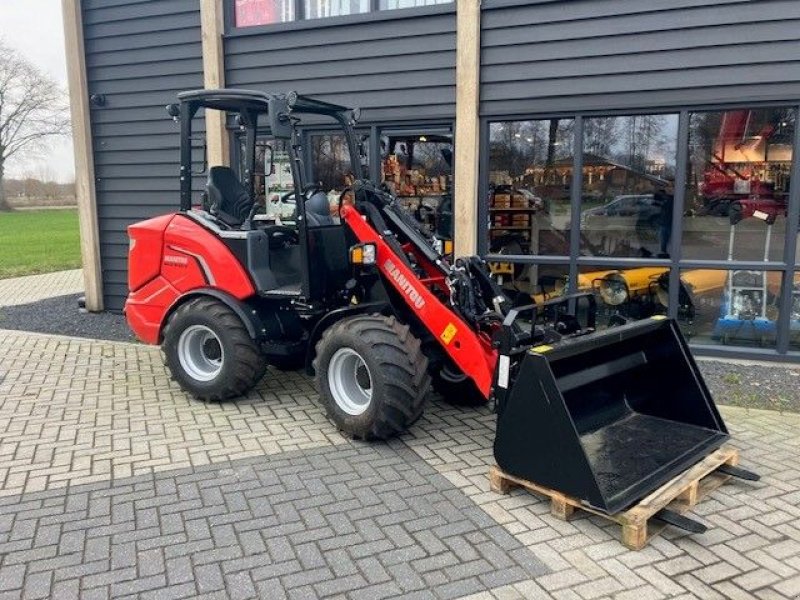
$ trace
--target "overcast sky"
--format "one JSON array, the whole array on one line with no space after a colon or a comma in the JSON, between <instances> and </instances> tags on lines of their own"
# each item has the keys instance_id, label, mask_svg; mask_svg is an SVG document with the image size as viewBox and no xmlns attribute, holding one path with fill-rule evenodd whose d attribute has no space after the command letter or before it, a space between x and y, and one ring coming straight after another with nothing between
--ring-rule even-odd
<instances>
[{"instance_id":1,"label":"overcast sky","mask_svg":"<svg viewBox=\"0 0 800 600\"><path fill-rule=\"evenodd\" d=\"M38 67L49 74L66 89L66 69L61 8L61 0L0 0L0 35L8 45L16 49ZM48 175L60 181L71 181L74 177L74 166L71 142L67 141L49 143L50 151L45 154L26 158L24 163L17 163L11 166L10 173L12 177L31 174L35 176Z\"/></svg>"}]
</instances>

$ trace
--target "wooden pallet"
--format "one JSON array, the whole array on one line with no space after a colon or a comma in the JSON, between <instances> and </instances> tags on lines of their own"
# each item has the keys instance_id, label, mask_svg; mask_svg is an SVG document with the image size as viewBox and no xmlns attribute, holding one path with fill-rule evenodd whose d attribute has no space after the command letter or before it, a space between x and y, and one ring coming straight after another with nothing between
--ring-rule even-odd
<instances>
[{"instance_id":1,"label":"wooden pallet","mask_svg":"<svg viewBox=\"0 0 800 600\"><path fill-rule=\"evenodd\" d=\"M506 495L512 488L521 487L550 499L552 515L565 521L578 509L621 524L621 543L632 550L640 550L667 525L662 522L651 519L657 512L664 508L683 514L714 490L726 482L731 476L716 471L722 464L737 465L739 458L738 451L732 447L724 446L658 489L630 508L615 514L608 514L584 504L579 500L552 489L507 474L495 465L489 471L490 489Z\"/></svg>"}]
</instances>

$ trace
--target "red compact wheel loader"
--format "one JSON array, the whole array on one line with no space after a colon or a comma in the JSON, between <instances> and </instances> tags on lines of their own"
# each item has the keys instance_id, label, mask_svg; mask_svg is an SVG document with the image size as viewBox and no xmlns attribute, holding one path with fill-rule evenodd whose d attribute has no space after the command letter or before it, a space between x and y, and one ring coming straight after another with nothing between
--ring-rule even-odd
<instances>
[{"instance_id":1,"label":"red compact wheel loader","mask_svg":"<svg viewBox=\"0 0 800 600\"><path fill-rule=\"evenodd\" d=\"M499 415L494 454L504 471L559 489L608 512L627 506L718 448L729 435L674 321L654 318L602 332L594 332L594 298L589 294L566 296L551 304L517 307L493 281L484 262L475 256L451 261L442 248L387 192L364 177L360 144L354 132L354 110L291 93L286 95L240 90L201 90L182 93L168 111L181 125L180 211L130 225L128 324L144 342L161 345L170 372L183 389L200 399L220 400L245 394L262 378L268 364L281 367L304 362L312 372L329 417L344 434L361 439L384 439L405 431L420 417L431 382L446 396L494 401ZM317 123L323 117L337 122L346 139L356 180L332 208L324 190L306 179L299 129L305 118ZM209 168L202 204L193 202L193 122L203 110L224 111L245 137L242 173L218 166ZM266 218L256 197L256 139L262 133L288 145L293 181L294 220L279 222Z\"/></svg>"}]
</instances>

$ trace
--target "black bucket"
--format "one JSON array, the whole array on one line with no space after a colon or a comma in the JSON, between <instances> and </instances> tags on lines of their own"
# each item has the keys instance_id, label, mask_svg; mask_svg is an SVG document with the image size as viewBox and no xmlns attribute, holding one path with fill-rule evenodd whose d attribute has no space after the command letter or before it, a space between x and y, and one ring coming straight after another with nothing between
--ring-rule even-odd
<instances>
[{"instance_id":1,"label":"black bucket","mask_svg":"<svg viewBox=\"0 0 800 600\"><path fill-rule=\"evenodd\" d=\"M658 317L563 341L557 345L535 347L524 355L504 401L500 402L494 451L498 465L507 473L559 491L610 514L628 508L718 448L730 437L675 321Z\"/></svg>"}]
</instances>

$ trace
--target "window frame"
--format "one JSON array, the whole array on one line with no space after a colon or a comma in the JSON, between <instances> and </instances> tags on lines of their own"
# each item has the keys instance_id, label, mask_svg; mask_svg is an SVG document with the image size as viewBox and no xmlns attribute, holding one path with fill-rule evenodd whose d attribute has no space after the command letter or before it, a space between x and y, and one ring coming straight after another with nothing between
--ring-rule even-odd
<instances>
[{"instance_id":1,"label":"window frame","mask_svg":"<svg viewBox=\"0 0 800 600\"><path fill-rule=\"evenodd\" d=\"M780 271L782 279L776 346L770 349L742 346L722 346L690 343L691 347L698 355L794 362L800 357L800 352L790 348L791 305L793 276L800 268L795 262L800 232L791 235L791 224L800 222L800 103L796 100L759 102L726 104L689 105L673 107L637 107L603 111L584 111L518 114L484 116L480 120L478 224L478 253L488 260L527 264L569 265L569 292L575 292L580 266L639 267L663 267L669 269L669 317L677 318L680 270L695 268L719 269L729 271L743 269ZM584 119L597 117L678 114L677 150L670 258L661 259L581 256L580 251L580 219L572 219L568 256L496 255L488 253L489 215L488 211L490 130L491 123L554 119L574 119L573 134L573 179L571 183L571 214L579 214L583 181ZM791 186L788 199L787 232L782 259L777 261L707 260L686 259L682 258L683 219L688 171L690 113L700 112L779 108L788 107L795 111L795 128L792 146Z\"/></svg>"},{"instance_id":2,"label":"window frame","mask_svg":"<svg viewBox=\"0 0 800 600\"><path fill-rule=\"evenodd\" d=\"M455 0L440 4L424 6L382 10L378 9L378 0L370 0L368 12L345 15L307 19L304 13L304 0L294 0L294 21L281 22L241 27L235 26L235 11L234 0L225 0L224 7L225 37L235 37L287 31L311 29L369 22L382 21L401 18L419 17L453 13L456 9Z\"/></svg>"}]
</instances>

